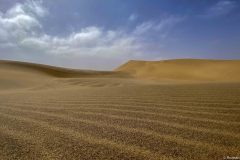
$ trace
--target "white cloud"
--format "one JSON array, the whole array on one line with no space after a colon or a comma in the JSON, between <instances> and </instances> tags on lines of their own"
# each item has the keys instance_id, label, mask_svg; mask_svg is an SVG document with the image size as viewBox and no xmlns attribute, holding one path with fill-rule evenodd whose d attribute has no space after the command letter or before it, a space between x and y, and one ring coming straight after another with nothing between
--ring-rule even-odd
<instances>
[{"instance_id":1,"label":"white cloud","mask_svg":"<svg viewBox=\"0 0 240 160\"><path fill-rule=\"evenodd\" d=\"M0 48L8 48L9 50L13 49L19 52L31 55L32 56L35 54L45 57L49 56L62 57L66 57L70 59L76 60L83 57L87 59L92 58L99 59L99 63L106 65L108 60L111 59L114 61L119 60L119 64L123 60L138 58L144 57L144 52L149 45L145 40L145 36L150 33L156 33L166 35L166 31L173 26L182 21L182 18L171 16L164 18L160 22L151 21L140 23L133 31L119 30L107 30L101 27L93 26L83 28L64 37L61 37L49 35L42 30L42 25L40 19L45 17L48 12L42 5L41 1L31 1L29 0L22 4L17 4L4 13L0 13ZM131 15L128 20L133 20L138 17L135 15Z\"/></svg>"},{"instance_id":2,"label":"white cloud","mask_svg":"<svg viewBox=\"0 0 240 160\"><path fill-rule=\"evenodd\" d=\"M42 16L45 11L44 9L39 9L42 8L39 3L31 1L27 1L26 3L22 4L17 4L13 7L4 13L0 13L0 35L2 42L4 39L5 43L12 43L14 42L16 46L20 41L21 41L30 36L34 36L39 29L41 28L41 24L37 18L37 16ZM4 45L2 44L0 44L0 45Z\"/></svg>"},{"instance_id":3,"label":"white cloud","mask_svg":"<svg viewBox=\"0 0 240 160\"><path fill-rule=\"evenodd\" d=\"M43 39L35 38L26 38L22 40L19 44L20 46L24 48L29 49L40 51L42 51L50 49L50 45L51 44L47 43L47 41L42 38Z\"/></svg>"},{"instance_id":4,"label":"white cloud","mask_svg":"<svg viewBox=\"0 0 240 160\"><path fill-rule=\"evenodd\" d=\"M150 30L154 29L154 28L156 24L153 23L155 22L149 21L147 22L145 22L141 24L136 27L135 34L139 34L137 35L143 34L149 31Z\"/></svg>"},{"instance_id":5,"label":"white cloud","mask_svg":"<svg viewBox=\"0 0 240 160\"><path fill-rule=\"evenodd\" d=\"M4 24L4 26L8 29L18 29L28 31L33 28L36 27L41 27L40 23L33 17L30 16L25 14L21 14L17 15L15 17L7 18L2 19L2 24Z\"/></svg>"},{"instance_id":6,"label":"white cloud","mask_svg":"<svg viewBox=\"0 0 240 160\"><path fill-rule=\"evenodd\" d=\"M145 22L137 26L134 32L134 33L139 35L140 34L148 33L152 31L158 32L161 33L165 33L174 26L178 23L184 20L186 18L184 17L168 16L169 17L162 18L162 20L158 22L154 21L151 21Z\"/></svg>"},{"instance_id":7,"label":"white cloud","mask_svg":"<svg viewBox=\"0 0 240 160\"><path fill-rule=\"evenodd\" d=\"M130 21L134 21L138 19L138 15L136 14L131 14L128 19Z\"/></svg>"},{"instance_id":8,"label":"white cloud","mask_svg":"<svg viewBox=\"0 0 240 160\"><path fill-rule=\"evenodd\" d=\"M236 3L234 1L230 0L221 0L214 5L207 9L203 15L201 15L202 17L207 18L212 18L221 16L229 14L234 9L236 8Z\"/></svg>"},{"instance_id":9,"label":"white cloud","mask_svg":"<svg viewBox=\"0 0 240 160\"><path fill-rule=\"evenodd\" d=\"M28 14L32 16L44 17L48 13L46 9L43 7L42 6L42 1L27 0L25 3L18 3L13 7L6 12L6 16L8 17L12 17L23 14Z\"/></svg>"}]
</instances>

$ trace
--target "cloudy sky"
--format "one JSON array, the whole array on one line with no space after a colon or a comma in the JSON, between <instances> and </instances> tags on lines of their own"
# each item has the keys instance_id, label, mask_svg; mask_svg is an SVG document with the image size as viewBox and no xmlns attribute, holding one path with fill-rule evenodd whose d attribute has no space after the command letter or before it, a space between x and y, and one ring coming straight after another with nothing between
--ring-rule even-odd
<instances>
[{"instance_id":1,"label":"cloudy sky","mask_svg":"<svg viewBox=\"0 0 240 160\"><path fill-rule=\"evenodd\" d=\"M240 0L122 0L10 0L0 0L0 59L6 59L22 61L27 61L61 66L87 69L110 70L123 63L131 59L156 60L178 58L206 58L229 59L240 59Z\"/></svg>"}]
</instances>

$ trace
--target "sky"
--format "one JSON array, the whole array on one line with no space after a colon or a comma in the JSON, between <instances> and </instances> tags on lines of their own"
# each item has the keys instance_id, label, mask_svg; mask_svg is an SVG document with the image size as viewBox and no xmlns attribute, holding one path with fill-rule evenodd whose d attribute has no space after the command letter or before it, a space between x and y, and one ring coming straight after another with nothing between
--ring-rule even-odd
<instances>
[{"instance_id":1,"label":"sky","mask_svg":"<svg viewBox=\"0 0 240 160\"><path fill-rule=\"evenodd\" d=\"M103 70L111 70L124 63L130 60L152 60L154 61L166 59L189 58L218 59L240 59L240 0L10 0L0 0L0 59L10 60L25 61L73 68Z\"/></svg>"}]
</instances>

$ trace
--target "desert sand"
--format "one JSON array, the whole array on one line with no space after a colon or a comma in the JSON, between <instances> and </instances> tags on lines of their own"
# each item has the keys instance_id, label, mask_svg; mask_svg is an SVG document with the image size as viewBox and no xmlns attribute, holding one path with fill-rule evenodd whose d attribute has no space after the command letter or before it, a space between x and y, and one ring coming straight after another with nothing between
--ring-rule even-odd
<instances>
[{"instance_id":1,"label":"desert sand","mask_svg":"<svg viewBox=\"0 0 240 160\"><path fill-rule=\"evenodd\" d=\"M195 82L202 82L206 81L207 82L211 81L220 82L240 82L240 60L218 60L196 59L175 59L175 60L149 61L130 61L116 69L118 71L122 71L130 73L136 77L146 79L162 80L180 82L180 81Z\"/></svg>"},{"instance_id":2,"label":"desert sand","mask_svg":"<svg viewBox=\"0 0 240 160\"><path fill-rule=\"evenodd\" d=\"M131 61L119 67L114 71L99 71L77 70L30 63L7 61L0 61L0 159L17 159L24 160L29 159L50 160L93 159L174 159L178 160L185 159L201 160L212 159L222 159L227 156L240 156L240 61L222 60L197 60L183 59L181 60L169 60L156 62L136 61Z\"/></svg>"}]
</instances>

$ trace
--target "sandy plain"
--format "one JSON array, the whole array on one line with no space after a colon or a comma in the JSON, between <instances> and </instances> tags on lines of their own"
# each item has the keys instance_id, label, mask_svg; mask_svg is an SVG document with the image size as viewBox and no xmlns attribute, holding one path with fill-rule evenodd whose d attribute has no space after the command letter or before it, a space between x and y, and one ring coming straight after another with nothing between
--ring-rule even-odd
<instances>
[{"instance_id":1,"label":"sandy plain","mask_svg":"<svg viewBox=\"0 0 240 160\"><path fill-rule=\"evenodd\" d=\"M190 60L186 59L155 62L131 61L121 66L114 71L92 71L68 69L30 63L7 61L0 61L0 159L40 159L67 159L160 159L192 159L196 160L217 159L222 159L227 156L240 156L240 61L232 61Z\"/></svg>"}]
</instances>

